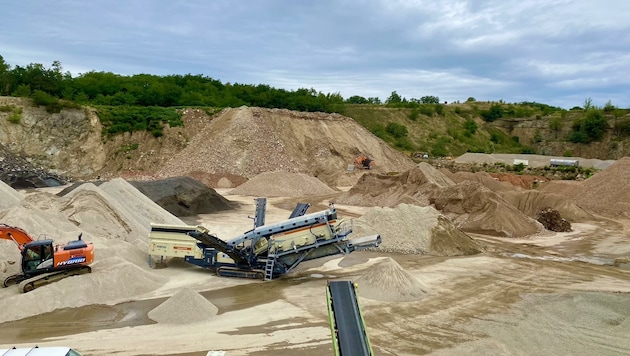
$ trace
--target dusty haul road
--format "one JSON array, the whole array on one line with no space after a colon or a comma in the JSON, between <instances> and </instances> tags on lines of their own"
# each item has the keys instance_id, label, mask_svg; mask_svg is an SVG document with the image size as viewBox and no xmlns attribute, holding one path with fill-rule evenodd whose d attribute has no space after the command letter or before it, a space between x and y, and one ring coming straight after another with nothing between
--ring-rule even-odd
<instances>
[{"instance_id":1,"label":"dusty haul road","mask_svg":"<svg viewBox=\"0 0 630 356\"><path fill-rule=\"evenodd\" d=\"M100 304L64 309L0 324L0 346L68 345L87 355L205 355L209 351L224 351L226 355L333 355L325 295L327 280L361 280L366 274L375 275L393 288L405 289L407 284L420 283L422 294L410 302L390 301L375 297L371 286L358 286L359 300L375 355L609 355L630 354L630 263L618 257L630 255L628 221L603 220L599 222L573 224L574 232L546 234L526 239L511 239L477 235L471 236L487 245L484 253L466 257L438 257L382 253L377 251L361 252L302 263L295 272L270 282L222 278L182 262L172 261L167 268L149 271L167 280L161 291L140 295L137 299L113 305ZM220 236L233 236L248 229L251 222L241 218L252 212L253 198L229 196L243 204L238 211L196 217L185 222L210 226ZM191 292L166 311L179 315L183 320L170 315L170 321L157 323L148 316L168 302L170 296L183 289ZM281 209L283 198L269 199L268 221L288 216L289 210ZM361 215L362 209L339 205L340 214ZM185 317L206 312L210 317L186 323ZM131 274L129 280L118 283L141 283ZM27 302L14 308L30 308ZM82 276L71 277L79 284ZM387 274L396 271L397 279ZM197 294L206 298L202 301L196 299ZM96 263L93 274L100 273Z\"/></svg>"}]
</instances>

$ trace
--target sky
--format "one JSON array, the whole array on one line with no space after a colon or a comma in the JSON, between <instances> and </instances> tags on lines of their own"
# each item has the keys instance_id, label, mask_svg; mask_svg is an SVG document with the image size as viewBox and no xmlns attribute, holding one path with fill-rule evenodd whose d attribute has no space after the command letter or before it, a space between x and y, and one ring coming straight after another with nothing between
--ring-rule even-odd
<instances>
[{"instance_id":1,"label":"sky","mask_svg":"<svg viewBox=\"0 0 630 356\"><path fill-rule=\"evenodd\" d=\"M394 92L407 99L435 96L443 102L466 101L470 96L479 101L537 102L569 109L589 102L601 107L609 103L621 108L630 108L630 0L620 0L239 0L21 0L3 2L0 26L0 54L11 67L40 63L50 68L56 60L74 77L90 71L111 72L122 75L147 74L161 75L184 74L203 75L225 83L264 84L288 90L311 88L323 93L337 93L346 98L357 95L367 98L377 97L384 101Z\"/></svg>"}]
</instances>

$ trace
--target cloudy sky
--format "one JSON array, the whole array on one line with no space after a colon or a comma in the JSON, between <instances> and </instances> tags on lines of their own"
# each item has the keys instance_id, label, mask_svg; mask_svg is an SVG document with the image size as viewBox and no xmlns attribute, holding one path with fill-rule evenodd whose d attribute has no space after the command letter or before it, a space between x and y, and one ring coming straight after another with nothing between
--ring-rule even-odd
<instances>
[{"instance_id":1,"label":"cloudy sky","mask_svg":"<svg viewBox=\"0 0 630 356\"><path fill-rule=\"evenodd\" d=\"M0 26L0 53L11 66L41 63L48 67L57 59L74 76L90 71L103 71L126 75L145 73L158 75L181 74L201 74L227 83L264 84L286 89L311 88L323 93L339 93L345 98L355 95L385 99L394 91L407 99L431 95L439 97L441 101L464 101L469 97L484 100L514 102L533 101L566 108L582 106L588 98L598 107L610 102L617 107L630 108L630 0L240 0L22 0L3 2Z\"/></svg>"}]
</instances>

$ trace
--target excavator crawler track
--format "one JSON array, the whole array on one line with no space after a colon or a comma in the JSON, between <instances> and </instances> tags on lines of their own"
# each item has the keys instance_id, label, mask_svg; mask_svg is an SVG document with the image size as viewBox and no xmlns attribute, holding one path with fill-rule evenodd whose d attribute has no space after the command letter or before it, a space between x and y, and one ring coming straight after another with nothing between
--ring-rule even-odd
<instances>
[{"instance_id":1,"label":"excavator crawler track","mask_svg":"<svg viewBox=\"0 0 630 356\"><path fill-rule=\"evenodd\" d=\"M21 293L26 293L31 291L37 288L60 280L68 277L82 274L91 273L91 267L87 266L81 266L81 267L69 269L47 273L42 274L25 279L19 282L18 288Z\"/></svg>"}]
</instances>

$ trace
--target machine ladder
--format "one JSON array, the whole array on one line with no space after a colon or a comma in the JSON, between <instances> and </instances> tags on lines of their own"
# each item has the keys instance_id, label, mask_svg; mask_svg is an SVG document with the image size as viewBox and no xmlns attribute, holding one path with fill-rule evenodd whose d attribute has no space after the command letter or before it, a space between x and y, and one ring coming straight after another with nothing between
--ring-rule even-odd
<instances>
[{"instance_id":1,"label":"machine ladder","mask_svg":"<svg viewBox=\"0 0 630 356\"><path fill-rule=\"evenodd\" d=\"M273 272L275 264L276 256L272 254L268 254L267 259L265 266L265 275L264 279L265 281L272 280L273 276Z\"/></svg>"}]
</instances>

